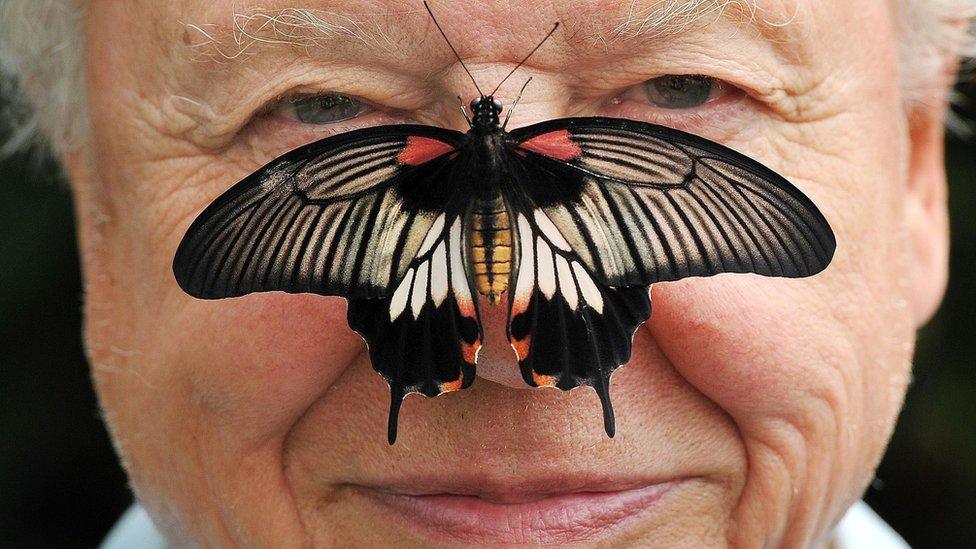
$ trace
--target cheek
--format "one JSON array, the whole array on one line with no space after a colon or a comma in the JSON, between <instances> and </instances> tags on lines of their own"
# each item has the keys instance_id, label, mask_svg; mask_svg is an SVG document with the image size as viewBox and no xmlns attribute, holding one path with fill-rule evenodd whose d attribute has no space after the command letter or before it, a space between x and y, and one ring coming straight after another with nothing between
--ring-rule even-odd
<instances>
[{"instance_id":1,"label":"cheek","mask_svg":"<svg viewBox=\"0 0 976 549\"><path fill-rule=\"evenodd\" d=\"M832 368L835 362L851 361L851 342L817 294L805 295L803 286L810 283L766 279L721 277L704 282L688 282L655 289L652 295L654 313L649 324L650 331L684 377L735 417L746 419L799 405L804 394L834 395L844 391L844 382Z\"/></svg>"},{"instance_id":2,"label":"cheek","mask_svg":"<svg viewBox=\"0 0 976 549\"><path fill-rule=\"evenodd\" d=\"M214 301L197 300L181 292L172 273L173 256L184 231L198 212L226 186L214 174L239 173L238 169L203 157L147 166L135 173L120 174L112 180L146 182L115 194L112 221L91 238L87 256L100 256L101 276L88 276L89 336L91 347L111 356L113 348L125 349L129 356L123 359L148 383L167 395L155 405L168 409L177 421L204 424L235 445L282 440L291 426L348 368L365 349L362 339L347 327L345 301L339 298L274 292ZM119 394L118 409L128 408L129 395L146 391L142 383L134 380L113 391L116 381L106 384L106 399ZM171 177L172 181L150 182L161 174ZM111 310L98 311L98 303L110 304Z\"/></svg>"},{"instance_id":3,"label":"cheek","mask_svg":"<svg viewBox=\"0 0 976 549\"><path fill-rule=\"evenodd\" d=\"M347 327L345 301L337 298L274 293L254 295L238 299L203 302L184 296L173 299L175 311L161 314L162 323L147 348L163 349L159 362L177 370L189 393L186 397L206 415L219 421L222 429L234 431L243 439L258 440L282 436L305 410L333 383L364 350L362 339Z\"/></svg>"},{"instance_id":4,"label":"cheek","mask_svg":"<svg viewBox=\"0 0 976 549\"><path fill-rule=\"evenodd\" d=\"M865 250L840 247L831 267L813 278L796 280L763 278L751 275L730 275L658 285L652 289L653 314L641 337L652 337L680 375L730 416L746 448L748 467L737 512L739 520L756 528L745 528L736 535L780 536L783 530L801 539L810 532L824 532L838 512L859 495L870 478L890 434L906 385L910 364L912 333L911 319L904 306L904 288L897 282L903 254L877 247L884 259L863 261ZM838 226L839 243L849 232Z\"/></svg>"}]
</instances>

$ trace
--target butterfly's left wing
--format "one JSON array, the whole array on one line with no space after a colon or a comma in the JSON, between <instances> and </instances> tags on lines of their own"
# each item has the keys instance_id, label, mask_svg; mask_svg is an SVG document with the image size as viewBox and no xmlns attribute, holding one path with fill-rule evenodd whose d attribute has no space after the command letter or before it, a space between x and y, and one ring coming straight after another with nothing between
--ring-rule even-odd
<instances>
[{"instance_id":1,"label":"butterfly's left wing","mask_svg":"<svg viewBox=\"0 0 976 549\"><path fill-rule=\"evenodd\" d=\"M517 235L517 265L514 288L509 289L508 337L518 359L523 378L532 386L552 386L567 390L582 385L593 386L603 406L605 431L612 437L615 431L614 416L609 394L610 376L616 368L630 360L633 333L651 315L650 301L646 287L610 287L599 281L544 214L534 210L520 197L514 196L514 230Z\"/></svg>"},{"instance_id":2,"label":"butterfly's left wing","mask_svg":"<svg viewBox=\"0 0 976 549\"><path fill-rule=\"evenodd\" d=\"M507 192L520 242L517 279L511 299L509 335L528 383L535 385L553 385L567 390L581 384L593 385L602 399L608 435L614 431L607 386L611 372L629 359L633 332L651 313L646 287L655 282L733 272L785 277L811 276L825 268L833 255L836 242L827 221L812 202L785 179L759 163L727 147L678 130L626 119L600 118L573 118L549 121L512 131L508 147L513 183Z\"/></svg>"}]
</instances>

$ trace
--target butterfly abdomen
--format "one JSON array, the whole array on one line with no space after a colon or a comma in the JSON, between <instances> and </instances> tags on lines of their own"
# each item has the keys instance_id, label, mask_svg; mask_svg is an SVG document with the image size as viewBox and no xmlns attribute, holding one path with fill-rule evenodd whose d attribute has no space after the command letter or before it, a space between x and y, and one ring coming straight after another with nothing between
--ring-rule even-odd
<instances>
[{"instance_id":1,"label":"butterfly abdomen","mask_svg":"<svg viewBox=\"0 0 976 549\"><path fill-rule=\"evenodd\" d=\"M511 227L508 212L501 196L497 194L488 198L477 200L470 214L469 231L469 244L470 264L473 271L476 290L487 297L491 303L497 303L501 295L507 288L511 271L512 243Z\"/></svg>"}]
</instances>

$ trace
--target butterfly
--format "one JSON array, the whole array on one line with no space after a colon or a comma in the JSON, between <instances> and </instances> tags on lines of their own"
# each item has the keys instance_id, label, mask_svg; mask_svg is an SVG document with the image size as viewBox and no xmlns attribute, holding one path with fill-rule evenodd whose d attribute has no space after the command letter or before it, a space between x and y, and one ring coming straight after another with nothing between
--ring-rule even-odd
<instances>
[{"instance_id":1,"label":"butterfly","mask_svg":"<svg viewBox=\"0 0 976 549\"><path fill-rule=\"evenodd\" d=\"M372 366L391 386L388 443L395 443L400 405L407 394L418 393L431 397L471 386L483 337L479 307L508 306L507 335L526 383L568 390L585 384L594 388L602 404L605 432L612 437L616 428L609 390L612 372L630 360L634 332L652 314L648 286L655 283L730 272L782 277L807 277L825 269L834 254L835 239L829 224L811 200L781 176L756 161L723 145L671 128L627 119L588 117L556 119L507 131L501 121L502 103L479 90L466 133L433 126L405 124L365 128L325 138L279 156L222 194L193 221L176 252L172 268L180 288L196 298L217 299L269 291L340 296L348 299L348 324L366 340Z\"/></svg>"}]
</instances>

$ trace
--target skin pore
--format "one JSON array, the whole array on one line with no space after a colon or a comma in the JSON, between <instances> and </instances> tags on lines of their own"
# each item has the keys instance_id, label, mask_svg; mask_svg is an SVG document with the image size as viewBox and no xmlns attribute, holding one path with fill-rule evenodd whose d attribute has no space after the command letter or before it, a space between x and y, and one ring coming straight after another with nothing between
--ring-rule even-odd
<instances>
[{"instance_id":1,"label":"skin pore","mask_svg":"<svg viewBox=\"0 0 976 549\"><path fill-rule=\"evenodd\" d=\"M634 336L634 358L612 378L618 435L605 437L594 391L529 390L519 378L500 308L482 312L487 336L477 379L469 390L432 399L412 395L403 403L398 444L386 445L387 384L371 369L362 339L346 325L343 299L270 293L212 302L193 300L178 289L170 267L175 249L192 219L220 193L271 159L300 144L367 125L414 122L466 130L455 96L473 97L471 84L417 2L306 1L303 6L323 25L295 27L234 18L234 14L291 14L295 4L268 1L93 2L88 6L86 67L92 146L66 159L76 201L86 289L85 340L105 415L137 496L165 534L178 545L245 546L494 543L626 543L667 546L810 546L826 542L831 526L862 493L883 453L908 383L915 328L933 312L944 288L946 239L940 103L907 113L900 93L895 15L889 3L802 2L791 0L734 3L656 24L658 3L560 0L538 3L440 1L431 6L482 87L491 87L559 20L561 29L497 95L507 107L525 78L532 77L509 128L567 115L631 117L690 131L742 151L787 177L816 203L833 226L839 246L830 268L811 279L787 280L735 274L655 285L652 290L653 317ZM656 105L643 86L650 79L674 74L710 76L716 87L700 106L676 109ZM295 113L294 98L339 93L364 105L354 117L326 124ZM619 516L590 517L566 499L606 490L631 494ZM518 518L503 529L483 517L492 513ZM577 510L554 522L544 505ZM450 508L422 526L410 518Z\"/></svg>"}]
</instances>

